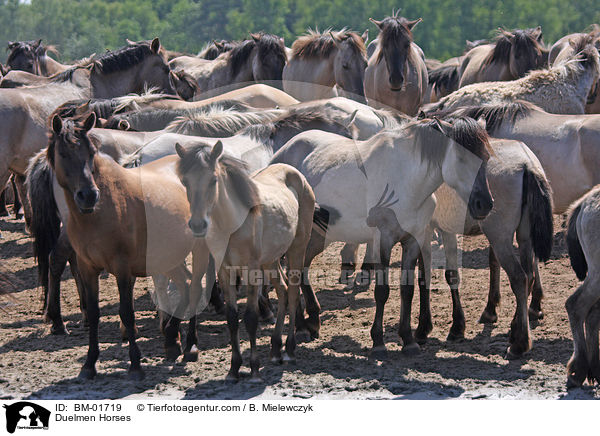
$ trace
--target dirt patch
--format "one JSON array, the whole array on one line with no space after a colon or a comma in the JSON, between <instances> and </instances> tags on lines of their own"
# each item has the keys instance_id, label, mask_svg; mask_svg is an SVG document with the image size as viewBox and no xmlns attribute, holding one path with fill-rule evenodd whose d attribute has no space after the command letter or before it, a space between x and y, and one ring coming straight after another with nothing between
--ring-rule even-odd
<instances>
[{"instance_id":1,"label":"dirt patch","mask_svg":"<svg viewBox=\"0 0 600 436\"><path fill-rule=\"evenodd\" d=\"M76 377L87 353L87 332L82 326L74 280L66 273L62 285L62 309L71 334L63 337L49 335L49 326L41 321L41 304L30 240L23 232L23 222L1 218L0 266L18 286L18 292L0 298L0 398L63 399L90 399L148 397L195 399L298 398L407 398L411 399L476 398L599 398L599 389L588 387L567 391L565 365L573 349L564 302L579 284L570 266L558 226L552 259L540 267L546 296L543 302L545 318L532 327L533 349L523 359L510 362L504 359L508 338L507 334L515 305L504 271L501 280L502 304L497 325L483 325L476 323L488 297L487 242L484 237L464 238L461 294L467 322L465 340L457 343L445 341L451 322L451 298L441 270L435 270L432 288L432 309L434 328L429 340L417 357L407 357L401 354L397 332L400 302L398 285L393 283L384 318L385 336L390 358L382 362L369 360L370 329L374 314L373 290L350 292L334 282L339 274L339 244L332 246L314 262L315 270L324 271L329 285L316 290L323 309L321 337L313 342L298 344L296 365L280 366L267 362L272 325L261 325L258 342L263 366L260 371L265 384L254 385L243 379L234 385L223 382L231 359L224 317L211 312L202 313L199 321L200 355L196 363L166 363L154 307L147 291L152 285L150 279L138 279L135 289L136 319L140 334L139 342L147 378L142 383L127 380L128 350L119 340L118 295L114 278L103 276L101 282L101 310L99 375L93 382L81 382ZM413 315L413 328L416 324L419 304L416 291ZM398 268L400 256L398 247L393 256L393 267ZM246 340L242 346L247 364L249 346ZM436 260L442 252L434 247ZM242 325L241 338L247 339Z\"/></svg>"}]
</instances>

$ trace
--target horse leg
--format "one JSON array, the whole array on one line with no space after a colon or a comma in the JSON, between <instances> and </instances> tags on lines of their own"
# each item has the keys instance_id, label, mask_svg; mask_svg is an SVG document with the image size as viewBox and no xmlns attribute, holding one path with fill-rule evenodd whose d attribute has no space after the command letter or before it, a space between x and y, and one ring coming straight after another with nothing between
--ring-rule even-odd
<instances>
[{"instance_id":1,"label":"horse leg","mask_svg":"<svg viewBox=\"0 0 600 436\"><path fill-rule=\"evenodd\" d=\"M209 257L208 252L203 245L202 247L194 249L193 253L192 272L190 292L190 301L191 317L188 324L188 332L186 336L186 345L184 351L184 361L197 361L199 352L198 348L197 321L198 304L202 299L202 309L209 303L205 303L204 290L202 284L202 279L209 267ZM207 278L207 286L211 286L210 285ZM214 263L211 268L214 272Z\"/></svg>"},{"instance_id":2,"label":"horse leg","mask_svg":"<svg viewBox=\"0 0 600 436\"><path fill-rule=\"evenodd\" d=\"M249 337L250 347L251 348L250 353L251 382L262 382L259 373L260 365L256 341L258 325L258 297L262 284L263 283L250 283L246 286L247 290L247 303L244 315L244 323ZM259 266L257 265L253 265L248 267L250 271L260 271Z\"/></svg>"},{"instance_id":3,"label":"horse leg","mask_svg":"<svg viewBox=\"0 0 600 436\"><path fill-rule=\"evenodd\" d=\"M600 383L600 350L599 339L600 317L600 301L597 301L589 312L585 321L585 329L586 345L588 356L589 368L588 381L591 385L595 382Z\"/></svg>"},{"instance_id":4,"label":"horse leg","mask_svg":"<svg viewBox=\"0 0 600 436\"><path fill-rule=\"evenodd\" d=\"M450 289L453 307L452 314L452 325L446 340L451 341L464 339L465 324L465 318L464 313L460 299L459 289L460 283L460 277L458 267L458 251L456 235L447 232L441 231L446 259L446 263L445 278Z\"/></svg>"},{"instance_id":5,"label":"horse leg","mask_svg":"<svg viewBox=\"0 0 600 436\"><path fill-rule=\"evenodd\" d=\"M288 298L287 285L283 279L283 275L278 272L278 265L273 265L272 268L279 273L273 275L269 274L270 283L276 290L278 301L278 307L275 327L271 337L271 345L270 358L272 363L282 363L283 360L281 352L282 344L282 334L287 307L287 296Z\"/></svg>"},{"instance_id":6,"label":"horse leg","mask_svg":"<svg viewBox=\"0 0 600 436\"><path fill-rule=\"evenodd\" d=\"M94 378L97 373L95 367L99 354L98 332L99 322L99 302L98 298L99 292L99 271L84 263L78 261L80 277L85 290L86 300L86 306L88 311L89 331L89 346L86 360L79 374L79 378L90 380Z\"/></svg>"},{"instance_id":7,"label":"horse leg","mask_svg":"<svg viewBox=\"0 0 600 436\"><path fill-rule=\"evenodd\" d=\"M296 317L297 328L296 335L298 341L314 339L318 338L320 333L320 315L321 307L310 283L308 274L310 266L314 258L324 250L328 244L323 236L313 229L306 251L304 258L304 268L302 269L300 286L304 297L308 319L305 320L301 304L297 304Z\"/></svg>"},{"instance_id":8,"label":"horse leg","mask_svg":"<svg viewBox=\"0 0 600 436\"><path fill-rule=\"evenodd\" d=\"M354 274L357 262L357 253L359 245L357 244L346 243L341 251L341 255L342 259L340 275L338 279L338 283L346 285L350 285L350 279Z\"/></svg>"},{"instance_id":9,"label":"horse leg","mask_svg":"<svg viewBox=\"0 0 600 436\"><path fill-rule=\"evenodd\" d=\"M393 243L389 235L382 235L380 241L380 251L379 262L375 266L375 281L374 296L376 303L376 311L372 327L370 333L373 343L370 355L371 358L381 360L387 357L387 352L383 336L383 320L384 308L389 296L389 265Z\"/></svg>"},{"instance_id":10,"label":"horse leg","mask_svg":"<svg viewBox=\"0 0 600 436\"><path fill-rule=\"evenodd\" d=\"M216 274L215 265L213 257L209 255L208 265L206 271L206 285L208 289L211 289L211 293L210 304L212 304L217 314L225 314L225 305L222 291L218 285L216 278Z\"/></svg>"},{"instance_id":11,"label":"horse leg","mask_svg":"<svg viewBox=\"0 0 600 436\"><path fill-rule=\"evenodd\" d=\"M489 272L490 280L487 304L479 319L479 323L495 323L497 320L497 307L499 306L501 298L500 289L500 264L495 254L493 245L490 241L489 254Z\"/></svg>"},{"instance_id":12,"label":"horse leg","mask_svg":"<svg viewBox=\"0 0 600 436\"><path fill-rule=\"evenodd\" d=\"M119 314L122 322L126 329L128 340L130 361L129 376L130 380L139 381L145 378L145 374L141 367L141 353L136 342L136 335L135 318L133 294L133 290L135 282L135 278L128 273L117 275L117 284L119 292L120 301L119 308Z\"/></svg>"},{"instance_id":13,"label":"horse leg","mask_svg":"<svg viewBox=\"0 0 600 436\"><path fill-rule=\"evenodd\" d=\"M238 315L237 290L235 285L237 278L229 276L234 272L222 266L218 274L219 282L225 294L226 314L227 323L230 334L230 341L232 349L232 356L230 369L226 378L227 381L237 381L239 378L239 372L242 362L242 358L240 349L238 325Z\"/></svg>"},{"instance_id":14,"label":"horse leg","mask_svg":"<svg viewBox=\"0 0 600 436\"><path fill-rule=\"evenodd\" d=\"M2 191L0 195L0 217L8 216L9 214L8 210L6 206L6 195L8 187L5 187Z\"/></svg>"},{"instance_id":15,"label":"horse leg","mask_svg":"<svg viewBox=\"0 0 600 436\"><path fill-rule=\"evenodd\" d=\"M271 324L275 323L275 317L273 313L273 307L270 301L269 296L269 286L265 284L266 285L261 286L258 293L258 304L259 310L260 320L266 323Z\"/></svg>"},{"instance_id":16,"label":"horse leg","mask_svg":"<svg viewBox=\"0 0 600 436\"><path fill-rule=\"evenodd\" d=\"M13 175L12 180L13 189L15 193L15 200L14 211L16 219L25 218L26 228L28 229L30 224L32 215L31 208L27 194L25 186L25 176L21 175ZM24 211L21 214L21 208Z\"/></svg>"},{"instance_id":17,"label":"horse leg","mask_svg":"<svg viewBox=\"0 0 600 436\"><path fill-rule=\"evenodd\" d=\"M426 343L428 334L432 331L433 327L431 315L430 302L431 265L431 238L434 230L428 226L418 260L419 271L418 280L420 299L420 305L419 322L415 334L416 342L421 345Z\"/></svg>"},{"instance_id":18,"label":"horse leg","mask_svg":"<svg viewBox=\"0 0 600 436\"><path fill-rule=\"evenodd\" d=\"M71 246L71 254L69 258L69 262L72 275L75 281L79 297L80 304L80 308L82 315L82 325L87 328L89 324L88 322L87 307L87 298L85 294L85 289L83 285L80 277L79 270L77 262L77 258Z\"/></svg>"},{"instance_id":19,"label":"horse leg","mask_svg":"<svg viewBox=\"0 0 600 436\"><path fill-rule=\"evenodd\" d=\"M181 346L181 336L180 329L181 319L184 317L189 306L189 300L190 296L189 287L186 281L187 277L184 264L183 264L166 273L166 276L174 282L180 294L180 299L176 308L170 315L164 326L165 340L164 346L167 360L174 361L182 353Z\"/></svg>"},{"instance_id":20,"label":"horse leg","mask_svg":"<svg viewBox=\"0 0 600 436\"><path fill-rule=\"evenodd\" d=\"M411 330L411 319L412 301L414 293L414 271L420 251L419 245L415 237L409 236L402 243L402 265L401 282L400 286L401 290L401 313L399 325L399 334L403 343L402 352L408 355L412 355L417 354L420 350L419 345L416 343Z\"/></svg>"},{"instance_id":21,"label":"horse leg","mask_svg":"<svg viewBox=\"0 0 600 436\"><path fill-rule=\"evenodd\" d=\"M539 262L537 258L534 258L533 273L533 280L534 278L532 293L532 297L529 308L529 316L530 320L539 320L543 319L544 315L541 306L541 302L543 298L543 292L539 270Z\"/></svg>"},{"instance_id":22,"label":"horse leg","mask_svg":"<svg viewBox=\"0 0 600 436\"><path fill-rule=\"evenodd\" d=\"M46 308L45 312L46 318L52 322L51 333L57 335L68 334L68 332L62 318L60 300L60 285L61 277L65 269L66 265L68 259L75 256L63 226L59 235L56 245L50 254L49 259L49 271L48 290L46 300Z\"/></svg>"},{"instance_id":23,"label":"horse leg","mask_svg":"<svg viewBox=\"0 0 600 436\"><path fill-rule=\"evenodd\" d=\"M598 285L600 285L598 280L588 275L582 284L567 300L565 305L569 319L573 340L574 351L567 365L567 387L576 387L581 386L590 373L589 360L587 350L586 335L584 329L584 322L589 315L590 309L598 300ZM590 322L594 322L593 318ZM592 337L589 341L593 341Z\"/></svg>"},{"instance_id":24,"label":"horse leg","mask_svg":"<svg viewBox=\"0 0 600 436\"><path fill-rule=\"evenodd\" d=\"M373 244L372 242L367 243L365 254L360 270L356 276L354 283L356 287L361 288L368 288L372 280L374 272L375 266Z\"/></svg>"},{"instance_id":25,"label":"horse leg","mask_svg":"<svg viewBox=\"0 0 600 436\"><path fill-rule=\"evenodd\" d=\"M527 302L527 273L523 269L519 260L514 252L512 242L512 235L504 235L499 238L489 234L488 238L492 246L500 264L507 274L509 279L510 285L516 300L516 310L511 325L509 340L510 345L506 355L506 359L514 359L519 357L531 348L531 342L529 328Z\"/></svg>"}]
</instances>

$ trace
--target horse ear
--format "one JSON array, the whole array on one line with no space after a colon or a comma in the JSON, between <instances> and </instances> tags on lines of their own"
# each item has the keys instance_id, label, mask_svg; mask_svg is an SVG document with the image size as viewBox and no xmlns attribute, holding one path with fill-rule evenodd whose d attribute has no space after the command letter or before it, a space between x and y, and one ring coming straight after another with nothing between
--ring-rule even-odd
<instances>
[{"instance_id":1,"label":"horse ear","mask_svg":"<svg viewBox=\"0 0 600 436\"><path fill-rule=\"evenodd\" d=\"M422 21L422 18L419 18L419 19L411 21L408 21L407 24L408 29L412 31L412 30L416 25Z\"/></svg>"},{"instance_id":2,"label":"horse ear","mask_svg":"<svg viewBox=\"0 0 600 436\"><path fill-rule=\"evenodd\" d=\"M178 155L180 158L184 158L186 153L184 148L180 143L176 143L175 146L176 151Z\"/></svg>"},{"instance_id":3,"label":"horse ear","mask_svg":"<svg viewBox=\"0 0 600 436\"><path fill-rule=\"evenodd\" d=\"M260 39L260 34L254 33L250 33L251 38L256 42L258 42Z\"/></svg>"},{"instance_id":4,"label":"horse ear","mask_svg":"<svg viewBox=\"0 0 600 436\"><path fill-rule=\"evenodd\" d=\"M135 45L135 41L133 41L128 38L126 38L126 43L129 45Z\"/></svg>"},{"instance_id":5,"label":"horse ear","mask_svg":"<svg viewBox=\"0 0 600 436\"><path fill-rule=\"evenodd\" d=\"M62 120L59 115L55 115L52 120L52 128L55 134L59 134L61 133L63 124L62 125Z\"/></svg>"},{"instance_id":6,"label":"horse ear","mask_svg":"<svg viewBox=\"0 0 600 436\"><path fill-rule=\"evenodd\" d=\"M487 124L485 118L481 117L477 119L477 123L483 128L481 129L487 130Z\"/></svg>"},{"instance_id":7,"label":"horse ear","mask_svg":"<svg viewBox=\"0 0 600 436\"><path fill-rule=\"evenodd\" d=\"M161 47L160 42L158 37L156 38L154 38L151 43L151 49L153 53L157 54L159 51Z\"/></svg>"},{"instance_id":8,"label":"horse ear","mask_svg":"<svg viewBox=\"0 0 600 436\"><path fill-rule=\"evenodd\" d=\"M366 29L361 36L361 39L362 37L364 43L366 44L368 40L369 33L369 29Z\"/></svg>"},{"instance_id":9,"label":"horse ear","mask_svg":"<svg viewBox=\"0 0 600 436\"><path fill-rule=\"evenodd\" d=\"M339 38L330 30L329 33L333 41L336 46L341 42Z\"/></svg>"},{"instance_id":10,"label":"horse ear","mask_svg":"<svg viewBox=\"0 0 600 436\"><path fill-rule=\"evenodd\" d=\"M222 50L224 48L224 44L222 42L214 41L213 39L213 43L217 49Z\"/></svg>"},{"instance_id":11,"label":"horse ear","mask_svg":"<svg viewBox=\"0 0 600 436\"><path fill-rule=\"evenodd\" d=\"M92 111L85 120L83 124L83 128L86 132L90 130L95 126L96 122L96 114Z\"/></svg>"},{"instance_id":12,"label":"horse ear","mask_svg":"<svg viewBox=\"0 0 600 436\"><path fill-rule=\"evenodd\" d=\"M378 21L371 18L369 18L369 21L376 25L381 31L382 25L382 21Z\"/></svg>"},{"instance_id":13,"label":"horse ear","mask_svg":"<svg viewBox=\"0 0 600 436\"><path fill-rule=\"evenodd\" d=\"M351 135L353 140L357 140L359 136L359 130L355 123L356 117L358 112L357 108L343 123L346 128Z\"/></svg>"},{"instance_id":14,"label":"horse ear","mask_svg":"<svg viewBox=\"0 0 600 436\"><path fill-rule=\"evenodd\" d=\"M42 39L38 39L33 45L33 48L35 48L39 47L42 41Z\"/></svg>"},{"instance_id":15,"label":"horse ear","mask_svg":"<svg viewBox=\"0 0 600 436\"><path fill-rule=\"evenodd\" d=\"M532 34L536 39L539 42L543 41L542 40L543 35L541 26L537 26L533 31Z\"/></svg>"},{"instance_id":16,"label":"horse ear","mask_svg":"<svg viewBox=\"0 0 600 436\"><path fill-rule=\"evenodd\" d=\"M223 145L221 140L219 140L213 147L210 154L210 160L212 163L216 163L216 162L223 152Z\"/></svg>"}]
</instances>

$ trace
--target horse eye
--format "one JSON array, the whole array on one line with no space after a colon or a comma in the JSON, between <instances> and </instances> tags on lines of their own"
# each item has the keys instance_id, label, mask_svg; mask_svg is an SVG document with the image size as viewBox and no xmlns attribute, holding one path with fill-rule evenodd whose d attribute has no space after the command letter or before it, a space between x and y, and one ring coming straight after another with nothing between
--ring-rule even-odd
<instances>
[{"instance_id":1,"label":"horse eye","mask_svg":"<svg viewBox=\"0 0 600 436\"><path fill-rule=\"evenodd\" d=\"M344 64L342 65L343 69L349 69L349 65L348 64Z\"/></svg>"}]
</instances>

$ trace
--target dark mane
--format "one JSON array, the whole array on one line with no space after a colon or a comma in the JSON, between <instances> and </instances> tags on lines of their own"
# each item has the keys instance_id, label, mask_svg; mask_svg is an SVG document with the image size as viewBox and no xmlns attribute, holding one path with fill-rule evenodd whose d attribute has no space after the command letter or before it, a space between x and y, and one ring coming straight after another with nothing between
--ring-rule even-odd
<instances>
[{"instance_id":1,"label":"dark mane","mask_svg":"<svg viewBox=\"0 0 600 436\"><path fill-rule=\"evenodd\" d=\"M91 143L82 124L90 114L90 112L83 113L79 115L63 117L64 114L68 112L63 108L59 106L48 118L48 138L47 159L53 168L54 166L54 150L55 144L59 141L75 144L75 143L79 144L82 140ZM58 115L62 121L62 128L61 132L57 134L51 126L54 115Z\"/></svg>"},{"instance_id":2,"label":"dark mane","mask_svg":"<svg viewBox=\"0 0 600 436\"><path fill-rule=\"evenodd\" d=\"M442 65L437 68L430 71L428 76L429 80L429 84L435 84L437 90L442 90L453 91L458 89L459 81L460 80L458 72L460 65Z\"/></svg>"},{"instance_id":3,"label":"dark mane","mask_svg":"<svg viewBox=\"0 0 600 436\"><path fill-rule=\"evenodd\" d=\"M335 43L330 33L332 29L327 29L322 33L308 29L307 34L296 39L292 45L292 57L302 59L328 57L335 48ZM362 37L355 32L343 29L334 33L335 37L341 41L347 41L356 53L364 57L366 56L366 48Z\"/></svg>"},{"instance_id":4,"label":"dark mane","mask_svg":"<svg viewBox=\"0 0 600 436\"><path fill-rule=\"evenodd\" d=\"M493 63L499 63L508 64L510 60L511 47L514 45L518 51L528 53L531 51L535 51L536 56L541 56L543 47L538 41L534 34L535 29L528 29L524 30L516 29L511 32L500 30L495 40L494 48L484 60L482 65L487 66Z\"/></svg>"},{"instance_id":5,"label":"dark mane","mask_svg":"<svg viewBox=\"0 0 600 436\"><path fill-rule=\"evenodd\" d=\"M97 70L104 74L109 74L126 70L133 66L138 64L154 54L150 47L150 41L144 41L129 45L115 51L110 51L97 58L93 59L92 63Z\"/></svg>"},{"instance_id":6,"label":"dark mane","mask_svg":"<svg viewBox=\"0 0 600 436\"><path fill-rule=\"evenodd\" d=\"M249 59L252 52L256 46L255 40L243 40L240 44L236 46L229 52L232 71L233 75L237 75L244 65Z\"/></svg>"},{"instance_id":7,"label":"dark mane","mask_svg":"<svg viewBox=\"0 0 600 436\"><path fill-rule=\"evenodd\" d=\"M208 60L213 60L217 58L220 54L231 51L235 47L241 43L240 41L234 41L220 40L218 42L221 47L220 48L214 43L217 41L213 41L205 46L198 55L198 57Z\"/></svg>"},{"instance_id":8,"label":"dark mane","mask_svg":"<svg viewBox=\"0 0 600 436\"><path fill-rule=\"evenodd\" d=\"M258 41L256 41L256 45L258 50L258 55L260 59L273 58L277 58L285 64L287 57L284 44L282 39L276 35L260 32L258 35Z\"/></svg>"},{"instance_id":9,"label":"dark mane","mask_svg":"<svg viewBox=\"0 0 600 436\"><path fill-rule=\"evenodd\" d=\"M401 40L408 39L412 44L413 38L412 33L407 24L408 24L409 20L403 17L392 16L394 17L387 17L381 21L380 28L380 32L378 38L380 50L378 55L377 62L381 62L384 58L384 52L383 48L397 46Z\"/></svg>"},{"instance_id":10,"label":"dark mane","mask_svg":"<svg viewBox=\"0 0 600 436\"><path fill-rule=\"evenodd\" d=\"M229 179L238 197L247 208L252 209L260 204L257 186L251 178L250 179L248 168L246 163L223 152L218 161L218 165L220 174ZM180 177L196 168L200 164L205 168L208 164L212 146L201 144L197 144L188 148L184 157L178 160L176 171Z\"/></svg>"},{"instance_id":11,"label":"dark mane","mask_svg":"<svg viewBox=\"0 0 600 436\"><path fill-rule=\"evenodd\" d=\"M444 125L443 131L438 121L434 119L425 119L417 121L407 126L408 127L414 126L420 134L425 134L432 129L438 131L451 139L478 157L485 161L493 154L489 140L489 136L486 130L476 122L473 118L461 116L452 115L443 119L443 121L451 126ZM440 153L440 150L434 151L430 149L433 147L424 146L421 153L429 154Z\"/></svg>"},{"instance_id":12,"label":"dark mane","mask_svg":"<svg viewBox=\"0 0 600 436\"><path fill-rule=\"evenodd\" d=\"M530 114L536 107L533 103L520 100L494 105L486 104L479 106L464 107L434 114L427 114L430 116L452 116L469 117L475 119L483 118L486 123L486 129L490 134L502 125L506 121L514 122L519 119Z\"/></svg>"}]
</instances>

